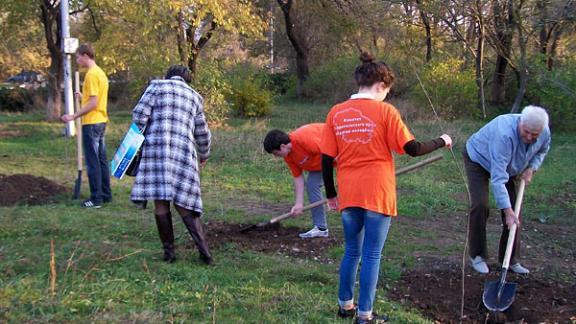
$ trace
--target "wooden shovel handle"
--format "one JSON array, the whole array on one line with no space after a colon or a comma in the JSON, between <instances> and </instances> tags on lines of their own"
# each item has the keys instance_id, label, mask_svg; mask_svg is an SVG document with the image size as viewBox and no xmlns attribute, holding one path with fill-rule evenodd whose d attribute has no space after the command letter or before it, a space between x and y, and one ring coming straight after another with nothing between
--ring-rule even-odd
<instances>
[{"instance_id":1,"label":"wooden shovel handle","mask_svg":"<svg viewBox=\"0 0 576 324\"><path fill-rule=\"evenodd\" d=\"M506 250L502 266L502 268L508 269L514 243L517 226L515 222L510 228L507 243ZM521 179L519 187L517 192L516 203L515 201L514 211L516 218L519 218L524 192L525 187L525 183L524 179Z\"/></svg>"},{"instance_id":2,"label":"wooden shovel handle","mask_svg":"<svg viewBox=\"0 0 576 324\"><path fill-rule=\"evenodd\" d=\"M271 224L275 223L295 215L294 215L290 212L287 212L270 220L269 223ZM321 200L308 205L304 206L302 210L303 212L321 205L325 204L327 201L327 199L323 199Z\"/></svg>"},{"instance_id":3,"label":"wooden shovel handle","mask_svg":"<svg viewBox=\"0 0 576 324\"><path fill-rule=\"evenodd\" d=\"M77 166L79 171L82 171L83 166L82 159L82 128L81 119L80 117L75 120L76 127L77 145ZM80 76L78 71L75 71L75 78L74 87L75 93L80 93ZM76 94L74 94L74 98L75 110L76 112L80 111L81 107L80 100Z\"/></svg>"},{"instance_id":4,"label":"wooden shovel handle","mask_svg":"<svg viewBox=\"0 0 576 324\"><path fill-rule=\"evenodd\" d=\"M397 170L395 174L397 176L414 170L422 167L426 165L430 164L443 158L443 156L441 155L436 155L411 165Z\"/></svg>"},{"instance_id":5,"label":"wooden shovel handle","mask_svg":"<svg viewBox=\"0 0 576 324\"><path fill-rule=\"evenodd\" d=\"M395 174L398 176L399 175L412 171L439 160L444 157L441 155L437 155L401 169L397 170ZM290 217L295 216L291 212L287 212L270 220L268 223L271 224L275 223ZM327 201L327 199L323 199L303 207L303 212L321 205L325 204Z\"/></svg>"}]
</instances>

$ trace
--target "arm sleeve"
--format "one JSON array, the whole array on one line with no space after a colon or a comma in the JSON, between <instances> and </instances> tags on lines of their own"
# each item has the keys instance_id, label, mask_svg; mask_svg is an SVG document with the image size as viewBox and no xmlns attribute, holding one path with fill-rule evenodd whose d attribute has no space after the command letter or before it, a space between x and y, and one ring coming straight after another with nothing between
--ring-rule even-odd
<instances>
[{"instance_id":1,"label":"arm sleeve","mask_svg":"<svg viewBox=\"0 0 576 324\"><path fill-rule=\"evenodd\" d=\"M324 154L322 156L322 173L324 185L325 186L326 196L328 199L336 197L337 193L335 188L333 174L333 166L334 158L328 155Z\"/></svg>"},{"instance_id":2,"label":"arm sleeve","mask_svg":"<svg viewBox=\"0 0 576 324\"><path fill-rule=\"evenodd\" d=\"M405 152L409 155L413 157L424 155L434 151L446 145L445 141L441 138L437 138L426 142L420 142L416 140L412 140L406 143L403 148Z\"/></svg>"},{"instance_id":3,"label":"arm sleeve","mask_svg":"<svg viewBox=\"0 0 576 324\"><path fill-rule=\"evenodd\" d=\"M210 153L211 139L211 133L208 127L203 109L203 101L201 97L198 97L196 100L197 109L196 114L194 117L194 138L196 143L199 156L200 160L203 161L208 159Z\"/></svg>"},{"instance_id":4,"label":"arm sleeve","mask_svg":"<svg viewBox=\"0 0 576 324\"><path fill-rule=\"evenodd\" d=\"M298 177L303 174L303 169L298 166L291 160L287 158L284 158L284 160L288 167L293 177Z\"/></svg>"},{"instance_id":5,"label":"arm sleeve","mask_svg":"<svg viewBox=\"0 0 576 324\"><path fill-rule=\"evenodd\" d=\"M506 136L501 136L495 139L490 145L489 151L490 159L490 181L497 208L500 209L511 208L511 202L506 188L506 184L509 180L509 175L507 171L507 168L510 163L512 157L511 146L512 148L511 139Z\"/></svg>"},{"instance_id":6,"label":"arm sleeve","mask_svg":"<svg viewBox=\"0 0 576 324\"><path fill-rule=\"evenodd\" d=\"M133 110L132 115L132 121L138 126L140 130L145 128L151 116L152 108L155 103L155 84L151 83L147 88L137 104Z\"/></svg>"},{"instance_id":7,"label":"arm sleeve","mask_svg":"<svg viewBox=\"0 0 576 324\"><path fill-rule=\"evenodd\" d=\"M404 148L407 143L414 140L414 136L407 127L402 120L400 114L394 107L390 107L388 114L387 120L383 121L388 125L387 130L387 137L390 149L394 150L397 154L405 154Z\"/></svg>"}]
</instances>

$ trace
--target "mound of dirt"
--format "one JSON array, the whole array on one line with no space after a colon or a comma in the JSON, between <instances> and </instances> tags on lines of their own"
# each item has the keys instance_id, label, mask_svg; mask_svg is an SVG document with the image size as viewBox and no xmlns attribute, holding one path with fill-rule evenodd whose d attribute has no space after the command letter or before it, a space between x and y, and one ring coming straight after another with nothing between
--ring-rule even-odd
<instances>
[{"instance_id":1,"label":"mound of dirt","mask_svg":"<svg viewBox=\"0 0 576 324\"><path fill-rule=\"evenodd\" d=\"M464 316L461 323L503 323L507 322L528 323L570 323L576 321L576 284L564 284L532 276L520 276L509 272L506 281L517 283L515 298L514 302L505 313L492 313L485 308L482 299L485 281L498 281L498 273L493 270L489 276L484 276L467 271L465 275ZM414 308L418 309L427 317L442 323L459 323L462 291L460 266L446 262L435 260L427 260L425 265L417 269L405 272L398 283L388 291L388 297Z\"/></svg>"},{"instance_id":2,"label":"mound of dirt","mask_svg":"<svg viewBox=\"0 0 576 324\"><path fill-rule=\"evenodd\" d=\"M294 227L284 227L278 223L268 226L261 227L244 233L239 232L248 224L236 224L213 221L206 224L207 239L211 247L216 248L225 244L233 243L238 251L253 251L269 253L278 253L284 255L289 255L295 257L315 260L326 263L335 263L334 259L330 257L328 250L335 246L342 245L342 234L331 232L329 237L325 238L302 239L297 235L305 230Z\"/></svg>"},{"instance_id":3,"label":"mound of dirt","mask_svg":"<svg viewBox=\"0 0 576 324\"><path fill-rule=\"evenodd\" d=\"M20 204L35 205L39 205L54 202L56 197L67 192L67 189L60 185L53 182L48 179L25 174L16 174L11 176L0 175L0 206L11 206Z\"/></svg>"}]
</instances>

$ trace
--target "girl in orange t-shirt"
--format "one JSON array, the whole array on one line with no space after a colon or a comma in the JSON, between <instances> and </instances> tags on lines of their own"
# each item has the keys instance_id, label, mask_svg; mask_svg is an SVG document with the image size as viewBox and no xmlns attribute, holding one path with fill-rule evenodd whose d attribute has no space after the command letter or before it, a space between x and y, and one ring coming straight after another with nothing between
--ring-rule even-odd
<instances>
[{"instance_id":1,"label":"girl in orange t-shirt","mask_svg":"<svg viewBox=\"0 0 576 324\"><path fill-rule=\"evenodd\" d=\"M392 105L383 102L391 87L394 79L394 74L383 61L374 62L374 58L368 53L363 53L361 57L362 64L356 68L355 78L360 90L348 100L333 107L327 116L321 143L323 176L329 208L341 210L345 241L345 252L341 262L338 298L339 304L338 317L353 317L357 310L358 323L377 323L387 318L373 314L372 309L378 278L381 255L390 225L391 217L397 215L396 202L396 183L392 151L413 156L424 155L444 146L451 147L452 139L445 134L436 139L423 143L417 141L403 122L399 113ZM358 305L356 310L353 293L360 257L362 259ZM333 160L337 157L338 161L337 171L338 195L334 187L333 174Z\"/></svg>"}]
</instances>

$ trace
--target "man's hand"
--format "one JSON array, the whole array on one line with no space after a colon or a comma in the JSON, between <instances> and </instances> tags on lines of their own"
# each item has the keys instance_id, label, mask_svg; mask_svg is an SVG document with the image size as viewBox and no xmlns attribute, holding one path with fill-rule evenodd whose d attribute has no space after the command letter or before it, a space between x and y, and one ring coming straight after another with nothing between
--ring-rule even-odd
<instances>
[{"instance_id":1,"label":"man's hand","mask_svg":"<svg viewBox=\"0 0 576 324\"><path fill-rule=\"evenodd\" d=\"M74 115L63 115L61 118L62 121L66 123L67 122L73 121L75 119Z\"/></svg>"},{"instance_id":2,"label":"man's hand","mask_svg":"<svg viewBox=\"0 0 576 324\"><path fill-rule=\"evenodd\" d=\"M296 215L295 216L299 215L303 213L303 204L298 204L298 203L294 205L291 210L292 215Z\"/></svg>"},{"instance_id":3,"label":"man's hand","mask_svg":"<svg viewBox=\"0 0 576 324\"><path fill-rule=\"evenodd\" d=\"M526 168L522 174L521 173L521 178L528 184L531 182L534 172L535 171L531 168Z\"/></svg>"},{"instance_id":4,"label":"man's hand","mask_svg":"<svg viewBox=\"0 0 576 324\"><path fill-rule=\"evenodd\" d=\"M448 134L444 134L440 136L441 140L442 138L446 144L444 145L448 148L451 148L453 142L451 138Z\"/></svg>"},{"instance_id":5,"label":"man's hand","mask_svg":"<svg viewBox=\"0 0 576 324\"><path fill-rule=\"evenodd\" d=\"M520 224L519 220L516 216L512 208L507 208L503 210L505 214L506 225L507 225L509 229L515 222L518 227Z\"/></svg>"},{"instance_id":6,"label":"man's hand","mask_svg":"<svg viewBox=\"0 0 576 324\"><path fill-rule=\"evenodd\" d=\"M331 210L338 210L339 205L338 198L339 197L335 197L333 198L328 198L327 200L328 208Z\"/></svg>"}]
</instances>

